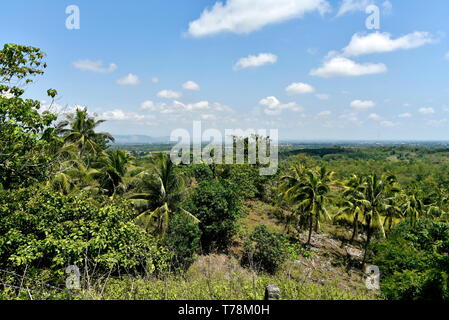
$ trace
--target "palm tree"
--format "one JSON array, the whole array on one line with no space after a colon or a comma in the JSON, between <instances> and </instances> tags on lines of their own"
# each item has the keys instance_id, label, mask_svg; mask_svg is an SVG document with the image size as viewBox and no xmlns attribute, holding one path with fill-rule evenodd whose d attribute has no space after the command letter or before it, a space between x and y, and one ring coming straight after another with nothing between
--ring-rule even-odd
<instances>
[{"instance_id":1,"label":"palm tree","mask_svg":"<svg viewBox=\"0 0 449 320\"><path fill-rule=\"evenodd\" d=\"M155 225L155 230L163 236L166 232L169 223L170 217L174 212L180 212L188 216L196 222L200 221L190 213L179 206L182 198L185 192L185 181L183 176L176 174L174 165L167 154L159 154L154 160L152 167L150 172L144 172L137 176L137 189L139 193L130 194L129 198L144 204L142 212L137 216L136 221L143 226L149 231Z\"/></svg>"},{"instance_id":2,"label":"palm tree","mask_svg":"<svg viewBox=\"0 0 449 320\"><path fill-rule=\"evenodd\" d=\"M102 153L98 160L94 165L98 170L96 177L99 182L102 189L106 192L108 196L114 195L120 188L122 192L125 191L125 187L123 183L125 175L127 171L127 166L131 159L129 155L126 151L120 150L109 150L103 153Z\"/></svg>"},{"instance_id":3,"label":"palm tree","mask_svg":"<svg viewBox=\"0 0 449 320\"><path fill-rule=\"evenodd\" d=\"M297 165L293 167L293 174L284 176L281 178L283 182L281 189L284 199L297 207L297 212L301 213L308 214L309 230L307 245L310 245L313 229L316 233L319 229L319 222L323 217L330 220L330 216L327 211L326 206L330 189L330 185L334 173L329 171L323 167L315 169L307 169L301 165Z\"/></svg>"},{"instance_id":4,"label":"palm tree","mask_svg":"<svg viewBox=\"0 0 449 320\"><path fill-rule=\"evenodd\" d=\"M392 175L384 175L381 179L376 175L371 175L366 178L365 198L362 202L365 207L365 218L367 230L367 239L365 245L365 251L363 260L363 264L366 262L367 254L372 235L374 224L377 225L383 237L385 237L385 232L383 224L381 220L381 215L387 211L392 210L392 206L394 206L394 200L395 196L400 190L396 183L396 178Z\"/></svg>"},{"instance_id":5,"label":"palm tree","mask_svg":"<svg viewBox=\"0 0 449 320\"><path fill-rule=\"evenodd\" d=\"M359 231L359 220L363 215L365 211L364 203L365 197L365 192L366 184L364 178L354 175L344 184L343 199L343 203L342 207L340 211L336 217L345 214L351 216L353 221L353 229L352 236L350 241L351 245L357 239Z\"/></svg>"},{"instance_id":6,"label":"palm tree","mask_svg":"<svg viewBox=\"0 0 449 320\"><path fill-rule=\"evenodd\" d=\"M110 141L115 141L111 134L104 132L95 132L96 128L106 120L97 120L93 117L89 116L87 109L78 108L74 114L69 114L67 117L68 119L59 123L56 128L58 133L63 136L65 142L73 143L78 147L80 158L84 159L87 154L98 155L102 150L102 145L106 144Z\"/></svg>"},{"instance_id":7,"label":"palm tree","mask_svg":"<svg viewBox=\"0 0 449 320\"><path fill-rule=\"evenodd\" d=\"M409 218L411 221L413 226L415 226L419 218L426 213L426 207L423 200L420 196L420 191L415 184L408 193L403 193L403 199L401 207L402 207L402 211L405 217Z\"/></svg>"}]
</instances>

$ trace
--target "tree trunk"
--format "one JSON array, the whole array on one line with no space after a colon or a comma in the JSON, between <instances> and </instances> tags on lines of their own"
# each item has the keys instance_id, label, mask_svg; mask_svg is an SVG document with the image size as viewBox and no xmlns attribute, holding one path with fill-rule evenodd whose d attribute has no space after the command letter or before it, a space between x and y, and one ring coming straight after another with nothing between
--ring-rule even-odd
<instances>
[{"instance_id":1,"label":"tree trunk","mask_svg":"<svg viewBox=\"0 0 449 320\"><path fill-rule=\"evenodd\" d=\"M307 244L309 247L311 243L311 238L313 230L313 215L311 212L309 215L309 232Z\"/></svg>"},{"instance_id":2,"label":"tree trunk","mask_svg":"<svg viewBox=\"0 0 449 320\"><path fill-rule=\"evenodd\" d=\"M353 244L354 241L357 240L358 236L358 219L359 215L358 210L357 212L354 219L353 228L353 233L350 242L350 244Z\"/></svg>"},{"instance_id":3,"label":"tree trunk","mask_svg":"<svg viewBox=\"0 0 449 320\"><path fill-rule=\"evenodd\" d=\"M371 221L371 217L367 219L368 224L367 222L368 227L367 234L367 239L365 245L365 250L363 259L362 264L363 265L365 265L367 257L369 245L371 240L372 230Z\"/></svg>"}]
</instances>

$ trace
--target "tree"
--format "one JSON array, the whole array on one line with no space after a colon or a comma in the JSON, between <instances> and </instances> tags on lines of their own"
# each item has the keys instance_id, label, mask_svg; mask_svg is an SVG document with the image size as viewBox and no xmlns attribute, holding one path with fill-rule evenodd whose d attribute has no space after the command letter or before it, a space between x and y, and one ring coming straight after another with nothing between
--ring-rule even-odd
<instances>
[{"instance_id":1,"label":"tree","mask_svg":"<svg viewBox=\"0 0 449 320\"><path fill-rule=\"evenodd\" d=\"M214 251L226 252L230 246L233 237L237 231L236 224L238 219L241 215L241 197L231 184L224 180L214 180L202 182L194 191L187 201L187 206L192 213L200 220L199 226L202 232L201 241L203 250L207 253Z\"/></svg>"},{"instance_id":2,"label":"tree","mask_svg":"<svg viewBox=\"0 0 449 320\"><path fill-rule=\"evenodd\" d=\"M51 169L52 159L51 155L48 151L55 138L54 129L50 127L56 116L48 112L39 112L41 106L40 101L22 98L24 91L19 85L33 83L31 77L42 74L46 64L41 60L46 56L40 49L36 48L13 44L6 44L0 52L0 173L0 182L1 188L10 189L16 187L29 185L45 179ZM57 95L56 90L48 90L48 95L53 98Z\"/></svg>"},{"instance_id":3,"label":"tree","mask_svg":"<svg viewBox=\"0 0 449 320\"><path fill-rule=\"evenodd\" d=\"M66 117L69 118L59 123L57 127L57 132L63 136L65 142L72 143L78 147L80 159L86 160L88 166L91 159L96 157L105 149L105 145L110 141L115 141L112 135L106 132L96 132L95 129L101 124L105 122L105 120L97 120L93 117L89 115L86 108L78 108L74 114L70 114Z\"/></svg>"},{"instance_id":4,"label":"tree","mask_svg":"<svg viewBox=\"0 0 449 320\"><path fill-rule=\"evenodd\" d=\"M94 167L98 167L98 173L95 175L101 187L106 193L109 197L115 194L120 188L123 193L125 190L124 181L124 177L127 171L127 166L131 159L129 155L126 151L120 150L109 150L103 153L102 153Z\"/></svg>"},{"instance_id":5,"label":"tree","mask_svg":"<svg viewBox=\"0 0 449 320\"><path fill-rule=\"evenodd\" d=\"M179 206L185 193L185 181L183 176L179 175L175 172L175 166L168 155L161 153L153 161L151 169L140 174L136 177L137 181L137 193L133 193L128 197L134 200L138 200L144 204L143 209L136 219L142 225L149 231L155 226L156 231L161 235L165 234L169 225L170 217L174 212L180 212L186 215L198 223L197 218L189 212Z\"/></svg>"},{"instance_id":6,"label":"tree","mask_svg":"<svg viewBox=\"0 0 449 320\"><path fill-rule=\"evenodd\" d=\"M342 214L346 214L352 217L353 221L353 230L350 242L351 244L357 239L359 231L359 219L364 216L365 208L363 202L365 199L365 192L366 184L364 178L356 175L354 175L344 184L343 199L343 203L340 211L337 216L339 216Z\"/></svg>"},{"instance_id":7,"label":"tree","mask_svg":"<svg viewBox=\"0 0 449 320\"><path fill-rule=\"evenodd\" d=\"M380 178L376 175L371 175L366 178L365 200L362 201L365 206L365 220L367 231L367 237L365 245L365 251L363 260L363 264L366 262L368 250L372 235L374 225L376 224L385 239L385 232L381 218L382 214L390 210L395 206L394 201L395 194L399 192L400 190L396 182L396 177L392 175L385 175Z\"/></svg>"},{"instance_id":8,"label":"tree","mask_svg":"<svg viewBox=\"0 0 449 320\"><path fill-rule=\"evenodd\" d=\"M295 205L299 209L297 212L308 214L309 226L309 233L307 243L310 246L313 230L318 233L320 221L323 218L330 220L331 218L326 208L327 203L329 199L330 185L335 174L324 167L313 169L307 169L303 166L299 165L295 165L292 169L293 173L282 177L281 191L285 200Z\"/></svg>"}]
</instances>

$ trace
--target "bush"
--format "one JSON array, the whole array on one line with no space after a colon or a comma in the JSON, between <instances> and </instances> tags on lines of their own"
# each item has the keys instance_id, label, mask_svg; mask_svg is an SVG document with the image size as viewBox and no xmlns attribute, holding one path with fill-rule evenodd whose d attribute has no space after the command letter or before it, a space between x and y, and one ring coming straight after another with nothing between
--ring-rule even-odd
<instances>
[{"instance_id":1,"label":"bush","mask_svg":"<svg viewBox=\"0 0 449 320\"><path fill-rule=\"evenodd\" d=\"M210 180L202 183L197 187L188 201L187 205L188 211L200 220L200 228L202 233L201 238L201 243L203 250L207 253L215 250L221 252L226 251L229 247L233 237L237 231L236 223L241 214L240 205L241 207L241 201L237 193L225 182L221 182L217 180Z\"/></svg>"},{"instance_id":2,"label":"bush","mask_svg":"<svg viewBox=\"0 0 449 320\"><path fill-rule=\"evenodd\" d=\"M260 271L266 272L270 274L275 274L278 269L286 260L289 254L289 247L286 243L285 237L281 234L269 231L266 226L257 226L255 230L246 242L244 246L243 264L254 268Z\"/></svg>"},{"instance_id":3,"label":"bush","mask_svg":"<svg viewBox=\"0 0 449 320\"><path fill-rule=\"evenodd\" d=\"M164 240L166 246L170 249L173 254L171 265L177 269L187 270L194 261L200 249L200 242L201 232L197 223L193 222L190 218L180 214L175 214L170 221L167 235Z\"/></svg>"},{"instance_id":4,"label":"bush","mask_svg":"<svg viewBox=\"0 0 449 320\"><path fill-rule=\"evenodd\" d=\"M168 251L159 245L155 239L135 224L133 220L134 212L125 200L111 200L105 197L104 202L91 199L84 195L68 196L36 188L27 188L7 193L3 191L0 195L0 262L0 268L15 270L20 270L26 267L29 271L35 269L46 269L54 271L61 276L64 272L64 268L69 265L77 265L81 268L85 266L86 262L98 272L116 272L122 270L129 270L151 272L161 270L165 265L169 257Z\"/></svg>"},{"instance_id":5,"label":"bush","mask_svg":"<svg viewBox=\"0 0 449 320\"><path fill-rule=\"evenodd\" d=\"M449 300L449 224L430 220L420 220L416 226L412 225L410 221L405 221L396 227L387 241L374 245L375 256L374 263L380 267L381 273L381 289L387 298L397 300Z\"/></svg>"}]
</instances>

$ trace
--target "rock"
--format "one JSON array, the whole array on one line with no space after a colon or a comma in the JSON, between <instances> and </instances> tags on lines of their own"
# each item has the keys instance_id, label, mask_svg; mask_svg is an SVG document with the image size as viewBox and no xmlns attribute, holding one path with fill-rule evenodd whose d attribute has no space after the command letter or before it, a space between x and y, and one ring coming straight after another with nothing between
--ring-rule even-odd
<instances>
[{"instance_id":1,"label":"rock","mask_svg":"<svg viewBox=\"0 0 449 320\"><path fill-rule=\"evenodd\" d=\"M280 290L278 286L276 285L267 285L265 293L265 300L280 300Z\"/></svg>"}]
</instances>

